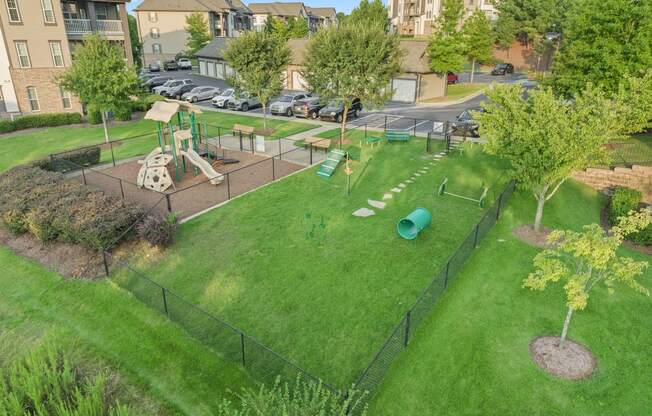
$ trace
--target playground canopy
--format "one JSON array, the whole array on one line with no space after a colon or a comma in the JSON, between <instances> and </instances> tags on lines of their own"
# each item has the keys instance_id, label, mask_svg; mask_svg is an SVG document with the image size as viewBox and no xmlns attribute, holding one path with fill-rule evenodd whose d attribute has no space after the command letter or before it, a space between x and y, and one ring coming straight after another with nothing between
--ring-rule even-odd
<instances>
[{"instance_id":1,"label":"playground canopy","mask_svg":"<svg viewBox=\"0 0 652 416\"><path fill-rule=\"evenodd\" d=\"M165 123L169 123L176 114L181 111L189 113L201 114L202 112L199 108L187 102L167 99L164 101L159 101L155 102L150 110L146 114L144 118L147 120L151 120Z\"/></svg>"}]
</instances>

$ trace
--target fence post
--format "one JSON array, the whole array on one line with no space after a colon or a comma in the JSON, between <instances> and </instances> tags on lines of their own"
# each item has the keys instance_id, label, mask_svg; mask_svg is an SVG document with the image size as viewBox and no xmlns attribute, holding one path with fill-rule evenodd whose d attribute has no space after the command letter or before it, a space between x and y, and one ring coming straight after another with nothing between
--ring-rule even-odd
<instances>
[{"instance_id":1,"label":"fence post","mask_svg":"<svg viewBox=\"0 0 652 416\"><path fill-rule=\"evenodd\" d=\"M115 168L116 164L114 153L112 141L109 142L111 154L112 160L112 164Z\"/></svg>"},{"instance_id":2,"label":"fence post","mask_svg":"<svg viewBox=\"0 0 652 416\"><path fill-rule=\"evenodd\" d=\"M275 160L273 156L272 157L272 172L273 182L275 179Z\"/></svg>"},{"instance_id":3,"label":"fence post","mask_svg":"<svg viewBox=\"0 0 652 416\"><path fill-rule=\"evenodd\" d=\"M218 127L218 147L221 148L222 148L221 139L221 134L220 127Z\"/></svg>"},{"instance_id":4,"label":"fence post","mask_svg":"<svg viewBox=\"0 0 652 416\"><path fill-rule=\"evenodd\" d=\"M445 277L444 288L448 287L447 286L449 276L450 260L449 260L446 265L445 273Z\"/></svg>"},{"instance_id":5,"label":"fence post","mask_svg":"<svg viewBox=\"0 0 652 416\"><path fill-rule=\"evenodd\" d=\"M226 174L227 182L227 199L229 200L231 199L230 182L230 177L229 173Z\"/></svg>"},{"instance_id":6,"label":"fence post","mask_svg":"<svg viewBox=\"0 0 652 416\"><path fill-rule=\"evenodd\" d=\"M417 119L415 118L414 120L413 135L414 136L416 137L417 129Z\"/></svg>"},{"instance_id":7,"label":"fence post","mask_svg":"<svg viewBox=\"0 0 652 416\"><path fill-rule=\"evenodd\" d=\"M246 367L245 350L245 341L244 334L242 333L240 333L241 343L241 347L242 363L243 367Z\"/></svg>"},{"instance_id":8,"label":"fence post","mask_svg":"<svg viewBox=\"0 0 652 416\"><path fill-rule=\"evenodd\" d=\"M104 270L107 278L108 276L109 278L109 267L106 252L105 250L102 250L103 262Z\"/></svg>"},{"instance_id":9,"label":"fence post","mask_svg":"<svg viewBox=\"0 0 652 416\"><path fill-rule=\"evenodd\" d=\"M313 164L313 146L311 145L309 146L310 152L310 166L314 165Z\"/></svg>"},{"instance_id":10,"label":"fence post","mask_svg":"<svg viewBox=\"0 0 652 416\"><path fill-rule=\"evenodd\" d=\"M82 165L81 169L83 180L84 185L88 185L87 184L85 173L83 166Z\"/></svg>"},{"instance_id":11,"label":"fence post","mask_svg":"<svg viewBox=\"0 0 652 416\"><path fill-rule=\"evenodd\" d=\"M497 204L496 220L499 220L501 212L502 199L504 194L504 190L503 193L500 194L498 199Z\"/></svg>"},{"instance_id":12,"label":"fence post","mask_svg":"<svg viewBox=\"0 0 652 416\"><path fill-rule=\"evenodd\" d=\"M384 118L384 131L388 130L387 129L387 115L385 115Z\"/></svg>"},{"instance_id":13,"label":"fence post","mask_svg":"<svg viewBox=\"0 0 652 416\"><path fill-rule=\"evenodd\" d=\"M122 179L118 179L119 181L120 186L121 194L123 200L125 199L125 195L123 186L123 182Z\"/></svg>"},{"instance_id":14,"label":"fence post","mask_svg":"<svg viewBox=\"0 0 652 416\"><path fill-rule=\"evenodd\" d=\"M239 142L240 150L242 153L243 149L242 132L243 131L240 131L239 134Z\"/></svg>"},{"instance_id":15,"label":"fence post","mask_svg":"<svg viewBox=\"0 0 652 416\"><path fill-rule=\"evenodd\" d=\"M411 310L409 310L406 315L406 325L404 337L404 346L407 347L409 340L410 327L411 317Z\"/></svg>"},{"instance_id":16,"label":"fence post","mask_svg":"<svg viewBox=\"0 0 652 416\"><path fill-rule=\"evenodd\" d=\"M55 166L54 160L54 155L52 154L50 154L50 165L53 170L53 171L57 172L57 168Z\"/></svg>"},{"instance_id":17,"label":"fence post","mask_svg":"<svg viewBox=\"0 0 652 416\"><path fill-rule=\"evenodd\" d=\"M254 136L253 132L250 136L250 143L251 153L254 154Z\"/></svg>"},{"instance_id":18,"label":"fence post","mask_svg":"<svg viewBox=\"0 0 652 416\"><path fill-rule=\"evenodd\" d=\"M479 231L479 227L480 223L478 223L475 228L474 243L474 248L477 248L478 239Z\"/></svg>"},{"instance_id":19,"label":"fence post","mask_svg":"<svg viewBox=\"0 0 652 416\"><path fill-rule=\"evenodd\" d=\"M279 159L282 160L282 145L281 140L283 139L279 139L278 141L279 147L278 145L279 149Z\"/></svg>"},{"instance_id":20,"label":"fence post","mask_svg":"<svg viewBox=\"0 0 652 416\"><path fill-rule=\"evenodd\" d=\"M167 306L166 289L163 287L161 287L162 292L162 296L163 304L166 316L169 318L168 305Z\"/></svg>"},{"instance_id":21,"label":"fence post","mask_svg":"<svg viewBox=\"0 0 652 416\"><path fill-rule=\"evenodd\" d=\"M168 213L172 213L172 209L171 202L170 194L165 194L167 206Z\"/></svg>"}]
</instances>

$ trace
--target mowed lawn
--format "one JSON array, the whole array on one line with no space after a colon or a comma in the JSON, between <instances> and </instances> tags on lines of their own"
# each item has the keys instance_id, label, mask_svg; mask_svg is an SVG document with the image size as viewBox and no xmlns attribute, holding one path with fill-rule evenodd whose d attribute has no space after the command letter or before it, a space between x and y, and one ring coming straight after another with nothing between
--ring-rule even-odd
<instances>
[{"instance_id":1,"label":"mowed lawn","mask_svg":"<svg viewBox=\"0 0 652 416\"><path fill-rule=\"evenodd\" d=\"M45 157L50 154L89 145L104 143L104 132L102 126L85 126L75 127L61 126L21 133L3 138L0 134L0 173L14 166ZM114 147L114 154L116 159L122 159L147 154L157 145L156 132L156 123L142 119L124 123L118 123L110 127L109 131L111 140L121 140L144 135L143 137L127 140ZM227 130L237 123L259 128L263 126L263 119L259 117L246 116L241 113L230 113L206 111L197 118L200 123L206 123L209 134L217 134L217 126L222 130ZM274 134L281 137L295 134L318 127L316 124L287 120L268 120L268 126L275 130ZM102 149L102 161L106 162L111 161L111 153L109 149Z\"/></svg>"},{"instance_id":2,"label":"mowed lawn","mask_svg":"<svg viewBox=\"0 0 652 416\"><path fill-rule=\"evenodd\" d=\"M543 335L556 335L560 333L566 311L564 295L560 283L545 292L535 292L521 288L522 281L532 269L532 258L540 251L512 237L512 230L520 224L532 223L536 203L530 194L522 192L515 195L496 228L488 235L462 272L448 289L431 315L414 334L408 349L402 352L378 391L370 410L373 415L543 415L548 416L649 415L652 408L652 299L619 285L611 297L603 286L592 292L587 309L575 314L570 326L569 337L587 346L597 357L598 365L593 377L583 381L568 381L554 378L540 370L530 359L528 345L533 338ZM582 225L599 221L600 208L607 198L584 186L571 181L546 206L543 223L550 228L580 229ZM623 248L620 253L640 260L652 261L651 257ZM652 269L648 269L641 282L652 291Z\"/></svg>"},{"instance_id":3,"label":"mowed lawn","mask_svg":"<svg viewBox=\"0 0 652 416\"><path fill-rule=\"evenodd\" d=\"M244 331L310 372L339 387L352 383L370 361L387 336L456 247L484 213L477 205L464 200L434 196L443 177L448 176L450 189L466 195L478 197L483 183L492 186L490 197L499 192L507 181L499 161L482 153L480 146L471 146L463 156L450 156L431 167L423 139L404 144L384 144L373 148L359 145L360 134L351 134L349 147L354 155L351 196L346 195L346 176L342 165L331 180L320 179L313 168L246 195L181 226L177 242L161 257L135 262L131 265L186 299ZM433 224L415 241L402 240L396 233L396 222L417 207L425 207L433 213ZM367 206L367 199L379 200L424 165L431 169L388 202L387 207L369 218L352 217L353 211ZM125 270L113 277L127 287L136 281Z\"/></svg>"},{"instance_id":4,"label":"mowed lawn","mask_svg":"<svg viewBox=\"0 0 652 416\"><path fill-rule=\"evenodd\" d=\"M8 366L42 345L51 345L76 357L81 356L88 367L102 370L107 366L119 375L120 383L124 390L115 393L123 403L128 403L138 415L182 414L193 415L214 415L224 398L234 400L233 393L243 387L254 386L254 382L238 365L223 360L219 354L189 337L184 331L107 280L95 282L65 279L29 261L15 255L5 248L0 248L0 363L0 367Z\"/></svg>"}]
</instances>

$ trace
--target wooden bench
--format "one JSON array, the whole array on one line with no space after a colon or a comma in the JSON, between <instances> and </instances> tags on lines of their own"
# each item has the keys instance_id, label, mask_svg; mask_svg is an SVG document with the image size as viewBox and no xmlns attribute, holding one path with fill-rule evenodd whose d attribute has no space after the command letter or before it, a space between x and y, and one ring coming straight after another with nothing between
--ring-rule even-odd
<instances>
[{"instance_id":1,"label":"wooden bench","mask_svg":"<svg viewBox=\"0 0 652 416\"><path fill-rule=\"evenodd\" d=\"M315 137L309 137L304 140L304 145L306 148L311 147L315 148L322 149L326 152L327 152L331 145L331 141L332 140L323 138Z\"/></svg>"},{"instance_id":2,"label":"wooden bench","mask_svg":"<svg viewBox=\"0 0 652 416\"><path fill-rule=\"evenodd\" d=\"M251 136L255 133L255 128L251 126L248 126L239 124L235 124L233 127L233 135L237 137L237 133L240 133Z\"/></svg>"},{"instance_id":3,"label":"wooden bench","mask_svg":"<svg viewBox=\"0 0 652 416\"><path fill-rule=\"evenodd\" d=\"M385 139L389 142L398 141L403 142L407 142L409 141L411 136L408 132L400 131L395 131L389 130L384 133Z\"/></svg>"}]
</instances>

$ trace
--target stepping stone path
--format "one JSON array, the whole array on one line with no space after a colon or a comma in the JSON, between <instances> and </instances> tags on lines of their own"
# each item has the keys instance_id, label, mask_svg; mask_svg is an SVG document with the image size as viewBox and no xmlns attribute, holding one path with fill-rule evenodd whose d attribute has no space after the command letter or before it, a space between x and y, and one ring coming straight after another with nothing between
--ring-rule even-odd
<instances>
[{"instance_id":1,"label":"stepping stone path","mask_svg":"<svg viewBox=\"0 0 652 416\"><path fill-rule=\"evenodd\" d=\"M385 200L392 199L393 197L393 195L389 193L385 193L387 194L384 194L382 199Z\"/></svg>"},{"instance_id":2,"label":"stepping stone path","mask_svg":"<svg viewBox=\"0 0 652 416\"><path fill-rule=\"evenodd\" d=\"M375 213L373 210L366 208L360 208L353 213L354 216L358 217L362 217L364 218L369 217L375 215Z\"/></svg>"},{"instance_id":3,"label":"stepping stone path","mask_svg":"<svg viewBox=\"0 0 652 416\"><path fill-rule=\"evenodd\" d=\"M407 185L403 183L402 183L397 186L401 188L406 188Z\"/></svg>"},{"instance_id":4,"label":"stepping stone path","mask_svg":"<svg viewBox=\"0 0 652 416\"><path fill-rule=\"evenodd\" d=\"M382 209L383 209L386 207L386 203L385 202L377 201L369 199L367 202L368 202L368 204L375 208Z\"/></svg>"},{"instance_id":5,"label":"stepping stone path","mask_svg":"<svg viewBox=\"0 0 652 416\"><path fill-rule=\"evenodd\" d=\"M398 193L399 193L403 190L400 188L393 188L392 187L391 192Z\"/></svg>"},{"instance_id":6,"label":"stepping stone path","mask_svg":"<svg viewBox=\"0 0 652 416\"><path fill-rule=\"evenodd\" d=\"M421 174L419 173L415 173L415 176L421 176Z\"/></svg>"},{"instance_id":7,"label":"stepping stone path","mask_svg":"<svg viewBox=\"0 0 652 416\"><path fill-rule=\"evenodd\" d=\"M410 179L405 181L408 183L414 183L414 181Z\"/></svg>"}]
</instances>

